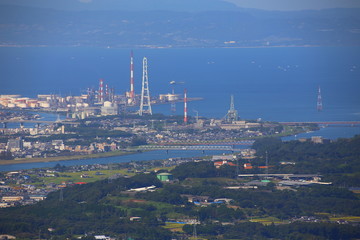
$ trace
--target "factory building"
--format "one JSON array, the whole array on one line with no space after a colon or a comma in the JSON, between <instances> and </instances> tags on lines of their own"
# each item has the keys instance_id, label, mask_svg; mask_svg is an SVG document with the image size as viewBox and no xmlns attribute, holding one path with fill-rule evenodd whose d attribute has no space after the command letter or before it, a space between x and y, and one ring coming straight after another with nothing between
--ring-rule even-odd
<instances>
[{"instance_id":1,"label":"factory building","mask_svg":"<svg viewBox=\"0 0 360 240\"><path fill-rule=\"evenodd\" d=\"M165 102L178 101L180 98L179 94L173 94L167 93L169 94L161 94L159 95L159 99L161 102Z\"/></svg>"},{"instance_id":2,"label":"factory building","mask_svg":"<svg viewBox=\"0 0 360 240\"><path fill-rule=\"evenodd\" d=\"M157 178L161 181L172 181L173 179L173 175L169 173L159 173L158 175L157 173Z\"/></svg>"}]
</instances>

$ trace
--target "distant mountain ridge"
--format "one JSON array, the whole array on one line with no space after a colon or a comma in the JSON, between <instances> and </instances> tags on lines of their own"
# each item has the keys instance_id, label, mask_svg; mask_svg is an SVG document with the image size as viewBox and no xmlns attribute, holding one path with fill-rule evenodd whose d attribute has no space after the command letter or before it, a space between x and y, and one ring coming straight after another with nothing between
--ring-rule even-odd
<instances>
[{"instance_id":1,"label":"distant mountain ridge","mask_svg":"<svg viewBox=\"0 0 360 240\"><path fill-rule=\"evenodd\" d=\"M236 11L201 11L197 12L175 11L87 11L68 11L5 5L0 6L0 45L7 46L37 46L41 45L50 46L85 46L116 47L248 47L271 46L358 46L360 42L360 9L333 9L317 11L302 11L286 12L240 9Z\"/></svg>"},{"instance_id":2,"label":"distant mountain ridge","mask_svg":"<svg viewBox=\"0 0 360 240\"><path fill-rule=\"evenodd\" d=\"M221 10L225 11L238 9L237 5L221 0L30 0L1 0L3 5L7 4L9 5L33 7L46 8L51 9L80 11L84 10L97 11L106 11L110 10L125 11L152 11L156 10L167 11L184 11L189 12L198 11Z\"/></svg>"}]
</instances>

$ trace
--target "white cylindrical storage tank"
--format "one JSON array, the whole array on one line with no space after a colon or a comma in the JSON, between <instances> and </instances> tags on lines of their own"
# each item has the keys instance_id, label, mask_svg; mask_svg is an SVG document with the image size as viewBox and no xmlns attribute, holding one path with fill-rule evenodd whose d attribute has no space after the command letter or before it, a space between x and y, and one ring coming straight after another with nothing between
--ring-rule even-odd
<instances>
[{"instance_id":1,"label":"white cylindrical storage tank","mask_svg":"<svg viewBox=\"0 0 360 240\"><path fill-rule=\"evenodd\" d=\"M104 103L104 107L112 107L112 103L108 101L105 101Z\"/></svg>"},{"instance_id":2,"label":"white cylindrical storage tank","mask_svg":"<svg viewBox=\"0 0 360 240\"><path fill-rule=\"evenodd\" d=\"M25 103L20 103L16 105L18 106L16 107L23 108L27 108L27 104Z\"/></svg>"},{"instance_id":3,"label":"white cylindrical storage tank","mask_svg":"<svg viewBox=\"0 0 360 240\"><path fill-rule=\"evenodd\" d=\"M49 106L51 105L47 102L40 102L40 107L47 108L51 107Z\"/></svg>"},{"instance_id":4,"label":"white cylindrical storage tank","mask_svg":"<svg viewBox=\"0 0 360 240\"><path fill-rule=\"evenodd\" d=\"M31 102L30 104L29 102L29 107L32 108L36 108L38 106L37 102L35 103L36 102Z\"/></svg>"}]
</instances>

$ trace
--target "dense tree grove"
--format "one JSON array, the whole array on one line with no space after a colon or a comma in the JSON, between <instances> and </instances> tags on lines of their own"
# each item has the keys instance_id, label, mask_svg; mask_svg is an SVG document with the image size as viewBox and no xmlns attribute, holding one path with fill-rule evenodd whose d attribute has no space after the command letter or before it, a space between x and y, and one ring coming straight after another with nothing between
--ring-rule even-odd
<instances>
[{"instance_id":1,"label":"dense tree grove","mask_svg":"<svg viewBox=\"0 0 360 240\"><path fill-rule=\"evenodd\" d=\"M190 163L185 163L175 168L172 172L175 178L179 179L180 180L184 180L185 178L192 177L204 178L209 177L215 177L216 175L216 168L215 168L213 163L211 162L188 162Z\"/></svg>"},{"instance_id":2,"label":"dense tree grove","mask_svg":"<svg viewBox=\"0 0 360 240\"><path fill-rule=\"evenodd\" d=\"M197 234L210 235L222 235L224 239L278 239L291 240L295 239L302 240L307 240L311 239L316 240L322 240L355 239L360 236L360 229L354 226L323 223L316 224L310 223L298 223L282 225L277 226L273 225L265 226L259 223L245 222L247 223L238 223L234 225L209 224L196 226ZM193 233L193 226L189 225L185 225L182 229L189 234Z\"/></svg>"},{"instance_id":3,"label":"dense tree grove","mask_svg":"<svg viewBox=\"0 0 360 240\"><path fill-rule=\"evenodd\" d=\"M0 233L15 234L18 238L29 239L35 239L41 231L42 238L50 239L50 235L59 236L59 239L76 234L81 235L88 233L98 233L128 235L138 239L153 239L158 236L162 239L171 239L171 233L158 225L160 225L156 218L152 216L145 217L144 221L138 223L130 222L128 216L130 213L115 204L109 205L106 199L112 196L121 196L121 192L127 189L155 185L161 187L161 182L153 175L145 175L141 174L131 178L120 178L111 182L103 181L70 187L63 190L63 201L60 197L60 191L49 194L47 199L35 205L3 209L0 210ZM52 228L56 230L49 233L48 228Z\"/></svg>"}]
</instances>

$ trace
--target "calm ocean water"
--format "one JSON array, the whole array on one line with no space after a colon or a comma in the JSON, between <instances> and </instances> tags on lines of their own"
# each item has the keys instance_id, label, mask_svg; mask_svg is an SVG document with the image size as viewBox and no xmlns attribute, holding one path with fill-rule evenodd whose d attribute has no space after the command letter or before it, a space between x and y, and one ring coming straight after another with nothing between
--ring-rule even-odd
<instances>
[{"instance_id":1,"label":"calm ocean water","mask_svg":"<svg viewBox=\"0 0 360 240\"><path fill-rule=\"evenodd\" d=\"M142 57L147 56L148 63L149 84L151 95L171 92L169 81L186 82L175 87L175 92L182 93L184 88L188 88L188 97L203 97L203 101L189 103L189 114L196 114L193 110L197 110L200 116L222 118L229 108L231 93L235 98L235 107L242 118L281 121L317 121L360 120L360 47L318 47L316 48L258 48L236 49L134 49L135 65L135 91L140 94L142 69ZM88 87L98 87L98 79L102 78L119 94L129 90L129 61L130 49L121 49L79 48L0 48L0 94L17 94L33 97L39 94L70 94L77 95ZM322 90L323 112L316 112L317 91L319 85ZM170 106L154 106L155 112L170 114ZM182 104L178 104L176 113L181 114L183 110Z\"/></svg>"},{"instance_id":2,"label":"calm ocean water","mask_svg":"<svg viewBox=\"0 0 360 240\"><path fill-rule=\"evenodd\" d=\"M187 87L189 97L201 97L205 100L188 103L189 115L195 115L195 110L199 112L199 116L222 118L230 107L230 94L234 95L236 108L243 119L261 119L271 121L360 121L360 47L354 47L292 47L286 48L200 49L134 49L135 73L135 91L140 94L142 69L142 57L147 56L150 94L154 96L163 93L172 92L170 81L185 82L175 86L175 93L181 93ZM24 96L34 97L38 94L67 94L78 95L88 87L97 88L100 77L119 94L129 90L129 61L130 49L78 48L51 48L0 48L0 94L20 94ZM329 127L318 132L308 134L308 136L320 134L327 138L349 137L360 133L360 127ZM316 107L318 86L322 87L323 111L317 112ZM171 114L169 105L153 106L153 112ZM182 114L183 106L179 103L177 107L177 114Z\"/></svg>"}]
</instances>

